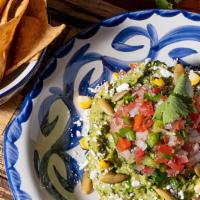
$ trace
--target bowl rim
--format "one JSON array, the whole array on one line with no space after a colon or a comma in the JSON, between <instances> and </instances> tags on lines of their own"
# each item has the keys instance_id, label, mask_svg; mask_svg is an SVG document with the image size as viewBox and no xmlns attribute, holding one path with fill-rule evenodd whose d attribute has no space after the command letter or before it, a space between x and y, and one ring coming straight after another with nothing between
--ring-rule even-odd
<instances>
[{"instance_id":1,"label":"bowl rim","mask_svg":"<svg viewBox=\"0 0 200 200\"><path fill-rule=\"evenodd\" d=\"M28 66L32 64L30 63L36 62L30 71L22 78L17 83L12 86L8 87L2 94L1 92L0 94L0 98L2 98L8 95L13 93L14 91L22 86L28 81L35 71L40 65L41 64L43 59L44 59L47 49L48 48L44 49L38 59L29 63L26 64L28 65L24 68L30 67ZM9 84L4 87L4 88L0 89L0 92L2 91L1 90L8 86L10 84L15 82L16 81L16 77L14 80L9 83ZM21 74L24 72L22 71L20 74Z\"/></svg>"},{"instance_id":2,"label":"bowl rim","mask_svg":"<svg viewBox=\"0 0 200 200\"><path fill-rule=\"evenodd\" d=\"M32 89L26 96L22 104L19 112L15 118L9 124L5 130L3 146L4 162L5 166L5 170L8 178L8 182L12 192L14 199L19 200L21 195L26 200L32 199L27 192L21 190L21 178L15 167L15 165L18 159L18 151L15 143L20 137L22 133L22 123L26 122L29 118L31 114L33 107L33 100L38 97L41 92L43 88L43 84L44 80L51 76L51 74L57 69L56 60L57 58L62 57L65 51L70 51L76 38L79 39L87 39L91 37L98 31L100 27L110 27L115 26L121 23L128 17L132 19L139 20L144 20L150 18L154 13L162 17L174 17L177 15L181 14L188 19L194 21L200 21L200 14L183 10L179 10L175 9L171 10L161 9L147 9L145 10L129 11L111 17L107 19L103 20L96 24L80 32L69 40L64 46L57 50L43 70L38 77ZM11 178L11 174L13 175L14 172L15 179Z\"/></svg>"}]
</instances>

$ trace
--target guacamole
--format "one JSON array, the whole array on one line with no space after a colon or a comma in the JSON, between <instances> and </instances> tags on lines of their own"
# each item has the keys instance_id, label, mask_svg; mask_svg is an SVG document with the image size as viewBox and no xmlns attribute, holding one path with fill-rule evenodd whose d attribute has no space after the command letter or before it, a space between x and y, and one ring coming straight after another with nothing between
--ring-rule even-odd
<instances>
[{"instance_id":1,"label":"guacamole","mask_svg":"<svg viewBox=\"0 0 200 200\"><path fill-rule=\"evenodd\" d=\"M94 189L98 192L99 200L132 200L183 199L187 200L200 198L200 168L199 164L200 160L200 103L200 94L199 75L197 71L185 69L179 64L173 67L168 67L166 64L159 61L151 61L147 63L131 64L131 69L127 72L122 71L113 74L111 81L105 83L101 88L92 101L89 120L90 124L89 134L87 139L88 143L88 152L87 156L88 164L85 169L88 174Z\"/></svg>"}]
</instances>

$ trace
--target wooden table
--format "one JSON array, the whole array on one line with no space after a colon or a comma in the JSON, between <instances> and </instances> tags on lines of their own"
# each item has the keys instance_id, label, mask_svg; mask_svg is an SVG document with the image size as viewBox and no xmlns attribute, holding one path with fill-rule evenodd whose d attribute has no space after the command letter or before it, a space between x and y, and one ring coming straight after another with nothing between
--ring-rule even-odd
<instances>
[{"instance_id":1,"label":"wooden table","mask_svg":"<svg viewBox=\"0 0 200 200\"><path fill-rule=\"evenodd\" d=\"M134 10L151 8L155 8L154 0L89 0L48 0L48 5L50 13L52 23L56 23L61 22L67 24L67 28L59 38L52 44L48 50L46 58L46 62L48 62L48 59L59 46L61 46L79 31L105 18L107 18L127 10ZM20 95L18 95L12 99L4 105L0 106L0 200L9 200L13 199L13 198L8 185L6 175L4 168L3 159L3 137L4 131L6 126L10 121L17 113L21 103L27 91L28 90L23 90ZM200 13L200 0L183 0L176 8L184 9ZM35 79L32 79L26 88L30 88Z\"/></svg>"}]
</instances>

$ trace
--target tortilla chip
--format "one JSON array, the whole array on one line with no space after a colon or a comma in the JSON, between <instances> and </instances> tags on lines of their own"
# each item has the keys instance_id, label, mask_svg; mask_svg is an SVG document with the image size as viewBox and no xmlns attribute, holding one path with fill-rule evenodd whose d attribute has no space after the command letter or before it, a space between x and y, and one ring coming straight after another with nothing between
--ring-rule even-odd
<instances>
[{"instance_id":1,"label":"tortilla chip","mask_svg":"<svg viewBox=\"0 0 200 200\"><path fill-rule=\"evenodd\" d=\"M27 15L34 17L39 19L43 25L47 25L48 23L47 6L47 4L45 0L30 0L29 5L27 9Z\"/></svg>"},{"instance_id":2,"label":"tortilla chip","mask_svg":"<svg viewBox=\"0 0 200 200\"><path fill-rule=\"evenodd\" d=\"M1 14L7 2L7 0L0 0L0 14Z\"/></svg>"},{"instance_id":3,"label":"tortilla chip","mask_svg":"<svg viewBox=\"0 0 200 200\"><path fill-rule=\"evenodd\" d=\"M8 22L8 15L9 11L11 8L13 1L14 0L9 0L6 6L5 7L5 8L2 14L1 20L1 24L3 24L7 22Z\"/></svg>"},{"instance_id":4,"label":"tortilla chip","mask_svg":"<svg viewBox=\"0 0 200 200\"><path fill-rule=\"evenodd\" d=\"M23 16L21 20L20 25L17 30L14 41L12 45L12 55L11 53L9 59L11 62L6 70L5 75L8 75L17 69L18 67L27 62L46 47L64 30L65 26L66 25L62 25L55 27L50 26L48 23L46 7L46 1L42 0L38 1L39 0L30 0L30 2L26 14L29 16Z\"/></svg>"},{"instance_id":5,"label":"tortilla chip","mask_svg":"<svg viewBox=\"0 0 200 200\"><path fill-rule=\"evenodd\" d=\"M22 27L22 29L26 29L20 31L18 37L16 37L16 40L12 48L16 49L15 50L13 54L12 52L12 58L10 59L12 62L9 67L7 71L6 69L5 75L8 75L17 69L18 67L27 62L35 55L46 47L63 31L65 27L65 25L61 25L57 27L53 27L49 25L44 32L40 33L40 35L35 39L33 40L36 42L33 42L32 38L28 36L31 35L30 27L28 30L26 27ZM22 38L22 35L25 34L26 32L26 43L24 42L25 40L21 40L20 42L20 38ZM30 19L29 22L26 20L28 19L22 19L22 24L25 21L29 23L30 23ZM28 38L29 40L29 41L27 40ZM28 45L29 43L29 47Z\"/></svg>"},{"instance_id":6,"label":"tortilla chip","mask_svg":"<svg viewBox=\"0 0 200 200\"><path fill-rule=\"evenodd\" d=\"M1 34L0 45L0 80L2 79L5 71L6 66L7 54L8 51L11 43L14 37L15 32L16 28L20 21L24 13L25 12L29 2L29 0L23 0L20 5L18 9L18 13L15 18L14 18L8 22L0 25L0 36Z\"/></svg>"},{"instance_id":7,"label":"tortilla chip","mask_svg":"<svg viewBox=\"0 0 200 200\"><path fill-rule=\"evenodd\" d=\"M35 61L39 59L42 53L42 51L38 53L29 60L29 63Z\"/></svg>"}]
</instances>

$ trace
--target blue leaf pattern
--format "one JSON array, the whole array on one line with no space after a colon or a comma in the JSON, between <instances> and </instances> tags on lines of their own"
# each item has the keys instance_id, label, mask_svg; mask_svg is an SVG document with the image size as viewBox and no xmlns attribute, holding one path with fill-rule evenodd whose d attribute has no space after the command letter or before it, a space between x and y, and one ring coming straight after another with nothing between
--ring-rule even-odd
<instances>
[{"instance_id":1,"label":"blue leaf pattern","mask_svg":"<svg viewBox=\"0 0 200 200\"><path fill-rule=\"evenodd\" d=\"M66 151L78 145L79 138L74 134L77 130L81 131L82 127L78 127L72 122L79 119L79 114L76 109L73 102L74 88L74 82L78 72L81 67L90 62L99 60L102 61L103 68L103 72L100 76L100 78L91 83L91 77L95 70L95 69L90 70L82 80L80 80L79 91L80 95L94 95L89 90L83 89L86 87L94 88L109 78L111 72L123 69L126 71L130 68L127 64L134 61L125 61L106 55L93 52L89 52L90 48L90 43L84 44L84 45L77 50L66 65L63 80L63 88L53 87L49 89L50 95L42 102L38 116L38 120L41 127L44 120L48 115L51 105L58 99L62 100L69 109L71 115L71 119L68 123L63 135L52 147L54 152L64 157L67 172L69 172L69 176L67 180L62 180L66 190L73 191L77 181L81 179L82 170L79 170L77 162L71 156L66 153ZM37 97L41 92L43 88L44 80L49 77L57 69L57 59L65 57L73 48L75 43L75 38L73 38L65 47L58 51L45 70L39 77L32 91L26 98L23 104L20 112L16 119L7 128L5 136L5 146L4 150L6 169L15 200L29 200L31 198L27 191L21 191L21 181L19 173L15 167L19 155L15 143L20 137L22 133L22 124L28 120L31 114L33 107L33 99ZM129 45L125 43L131 38L139 35L150 40L150 47L147 58L156 59L159 52L165 47L171 44L181 41L196 41L200 42L200 26L182 26L168 32L163 37L159 38L155 27L151 24L147 24L146 29L136 26L127 27L116 35L112 43L112 47L118 51L127 52L137 51L146 47L143 45ZM87 39L95 35L101 27L113 27L119 25L126 19L141 20L147 19L155 14L164 17L173 17L179 14L183 14L187 18L194 21L200 21L200 15L184 11L172 10L147 10L143 11L126 13L104 21L93 27L79 34L77 38L83 39ZM179 57L179 62L184 62L184 57L198 53L195 49L181 47L171 50L168 55L173 59ZM53 185L49 183L50 187L50 191L56 199L66 199L60 195ZM78 174L77 179L71 180L73 172ZM57 177L60 176L55 169L55 173L57 173ZM53 126L51 121L48 126ZM139 57L137 61L142 60ZM72 183L70 186L66 183Z\"/></svg>"},{"instance_id":2,"label":"blue leaf pattern","mask_svg":"<svg viewBox=\"0 0 200 200\"><path fill-rule=\"evenodd\" d=\"M189 48L176 48L174 49L169 52L169 56L173 59L186 57L187 56L198 53L197 51Z\"/></svg>"}]
</instances>

